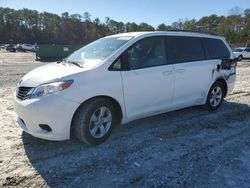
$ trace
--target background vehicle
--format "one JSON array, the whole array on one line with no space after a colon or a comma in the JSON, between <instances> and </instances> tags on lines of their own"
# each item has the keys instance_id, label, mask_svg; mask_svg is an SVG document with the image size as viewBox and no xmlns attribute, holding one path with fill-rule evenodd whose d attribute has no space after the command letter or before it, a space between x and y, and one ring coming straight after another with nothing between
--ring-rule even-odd
<instances>
[{"instance_id":1,"label":"background vehicle","mask_svg":"<svg viewBox=\"0 0 250 188\"><path fill-rule=\"evenodd\" d=\"M234 54L236 58L240 61L243 59L247 59L250 58L250 47L244 48L245 47L241 47L239 48L235 48L233 51Z\"/></svg>"},{"instance_id":2,"label":"background vehicle","mask_svg":"<svg viewBox=\"0 0 250 188\"><path fill-rule=\"evenodd\" d=\"M14 44L6 44L5 47L7 51L12 52L16 52L16 49Z\"/></svg>"},{"instance_id":3,"label":"background vehicle","mask_svg":"<svg viewBox=\"0 0 250 188\"><path fill-rule=\"evenodd\" d=\"M55 63L40 67L32 71L22 78L15 94L15 109L18 115L18 121L23 130L37 137L53 140L64 140L70 138L71 129L79 140L91 145L98 144L107 139L115 125L120 122L125 123L137 119L157 114L197 105L205 105L212 110L216 110L222 103L225 96L233 91L236 73L236 66L233 54L224 38L217 36L197 33L179 32L141 32L137 33L125 33L102 38L76 51L60 63Z\"/></svg>"},{"instance_id":4,"label":"background vehicle","mask_svg":"<svg viewBox=\"0 0 250 188\"><path fill-rule=\"evenodd\" d=\"M5 44L0 44L0 50L3 49L5 49Z\"/></svg>"},{"instance_id":5,"label":"background vehicle","mask_svg":"<svg viewBox=\"0 0 250 188\"><path fill-rule=\"evenodd\" d=\"M18 44L14 47L18 50L21 51L30 51L35 52L36 50L36 46L35 45L27 44Z\"/></svg>"}]
</instances>

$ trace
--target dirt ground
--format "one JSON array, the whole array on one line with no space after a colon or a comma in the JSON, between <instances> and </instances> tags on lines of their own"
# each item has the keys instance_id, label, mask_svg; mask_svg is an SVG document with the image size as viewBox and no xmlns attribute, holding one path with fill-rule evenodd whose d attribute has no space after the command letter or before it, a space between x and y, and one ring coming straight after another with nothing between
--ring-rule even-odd
<instances>
[{"instance_id":1,"label":"dirt ground","mask_svg":"<svg viewBox=\"0 0 250 188\"><path fill-rule=\"evenodd\" d=\"M236 89L226 100L220 109L214 113L199 107L195 107L164 114L140 120L124 125L117 126L109 139L104 143L95 147L89 147L74 140L59 142L53 142L35 138L23 132L16 122L16 116L13 110L12 95L19 79L26 73L35 67L45 64L40 62L36 62L34 54L30 53L12 53L0 52L0 187L73 187L242 187L250 187L250 61L238 62Z\"/></svg>"}]
</instances>

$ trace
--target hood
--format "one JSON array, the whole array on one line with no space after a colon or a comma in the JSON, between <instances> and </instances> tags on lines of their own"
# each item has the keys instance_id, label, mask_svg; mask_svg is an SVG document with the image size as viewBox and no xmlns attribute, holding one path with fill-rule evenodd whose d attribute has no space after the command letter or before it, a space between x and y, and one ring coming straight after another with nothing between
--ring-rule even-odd
<instances>
[{"instance_id":1,"label":"hood","mask_svg":"<svg viewBox=\"0 0 250 188\"><path fill-rule=\"evenodd\" d=\"M80 68L72 64L65 64L59 63L61 64L55 63L51 63L43 66L41 66L33 70L28 73L20 80L19 85L19 86L30 87L36 87L41 84L55 81L62 79L64 77L81 72L88 70L85 68Z\"/></svg>"}]
</instances>

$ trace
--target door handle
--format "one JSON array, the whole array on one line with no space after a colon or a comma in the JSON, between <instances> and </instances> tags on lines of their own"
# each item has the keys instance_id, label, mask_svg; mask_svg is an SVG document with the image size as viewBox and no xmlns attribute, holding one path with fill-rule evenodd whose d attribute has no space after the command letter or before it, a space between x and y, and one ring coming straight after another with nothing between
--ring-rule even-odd
<instances>
[{"instance_id":1,"label":"door handle","mask_svg":"<svg viewBox=\"0 0 250 188\"><path fill-rule=\"evenodd\" d=\"M177 69L176 72L181 73L185 72L185 69Z\"/></svg>"},{"instance_id":2,"label":"door handle","mask_svg":"<svg viewBox=\"0 0 250 188\"><path fill-rule=\"evenodd\" d=\"M165 76L168 76L172 74L173 72L170 70L162 72Z\"/></svg>"}]
</instances>

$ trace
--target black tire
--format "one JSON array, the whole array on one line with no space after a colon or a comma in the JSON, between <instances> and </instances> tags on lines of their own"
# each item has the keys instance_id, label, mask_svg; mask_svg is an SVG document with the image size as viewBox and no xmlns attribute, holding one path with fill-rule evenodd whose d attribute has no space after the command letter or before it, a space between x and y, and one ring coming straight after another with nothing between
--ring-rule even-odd
<instances>
[{"instance_id":1,"label":"black tire","mask_svg":"<svg viewBox=\"0 0 250 188\"><path fill-rule=\"evenodd\" d=\"M238 56L237 60L240 61L242 61L243 57L241 54L240 56Z\"/></svg>"},{"instance_id":2,"label":"black tire","mask_svg":"<svg viewBox=\"0 0 250 188\"><path fill-rule=\"evenodd\" d=\"M221 105L224 99L225 94L225 90L224 85L220 82L216 81L211 87L208 93L207 99L206 102L206 107L210 110L217 110ZM215 90L215 88L220 88L221 90L221 96L220 101L216 101L214 104L212 103L213 99L216 100L213 98L217 98L215 97L211 97L214 96L218 96L219 98L219 95L213 95L213 93Z\"/></svg>"},{"instance_id":3,"label":"black tire","mask_svg":"<svg viewBox=\"0 0 250 188\"><path fill-rule=\"evenodd\" d=\"M103 98L98 98L88 101L81 106L80 106L75 115L73 119L73 125L72 123L74 134L78 140L85 143L89 145L97 145L105 141L110 135L114 127L114 125L117 121L116 120L116 113L114 105L110 101ZM91 124L90 122L91 118L98 109L104 107L105 107L109 109L111 113L111 122L112 120L110 127L106 133L102 137L98 138L95 137L91 134L90 129Z\"/></svg>"}]
</instances>

